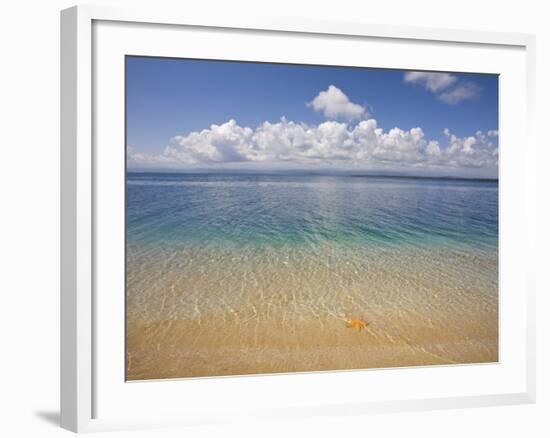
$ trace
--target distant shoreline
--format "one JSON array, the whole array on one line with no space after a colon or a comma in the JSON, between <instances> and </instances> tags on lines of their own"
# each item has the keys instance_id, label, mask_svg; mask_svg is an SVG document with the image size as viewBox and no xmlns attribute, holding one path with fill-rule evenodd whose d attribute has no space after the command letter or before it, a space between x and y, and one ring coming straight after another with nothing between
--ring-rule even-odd
<instances>
[{"instance_id":1,"label":"distant shoreline","mask_svg":"<svg viewBox=\"0 0 550 438\"><path fill-rule=\"evenodd\" d=\"M194 170L154 170L132 169L127 169L127 175L137 174L162 175L218 175L237 176L241 175L276 176L336 176L357 178L396 179L417 179L479 182L487 182L498 183L500 179L496 178L468 177L453 176L419 175L391 174L365 174L346 172L333 172L329 171L325 172L305 171L291 171L287 170L283 171L278 171L274 170L268 171L246 170L225 170L221 169L213 170L200 169Z\"/></svg>"},{"instance_id":2,"label":"distant shoreline","mask_svg":"<svg viewBox=\"0 0 550 438\"><path fill-rule=\"evenodd\" d=\"M440 176L420 176L398 175L368 175L352 174L351 177L366 178L377 178L400 179L433 179L438 180L461 181L484 182L493 182L498 183L499 180L495 178L482 178L474 177L470 178L466 177Z\"/></svg>"}]
</instances>

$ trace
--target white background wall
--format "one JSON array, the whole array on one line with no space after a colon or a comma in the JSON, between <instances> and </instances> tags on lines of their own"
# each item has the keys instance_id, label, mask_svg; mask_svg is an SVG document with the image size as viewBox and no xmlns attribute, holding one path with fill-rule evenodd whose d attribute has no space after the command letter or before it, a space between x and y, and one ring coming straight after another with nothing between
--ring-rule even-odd
<instances>
[{"instance_id":1,"label":"white background wall","mask_svg":"<svg viewBox=\"0 0 550 438\"><path fill-rule=\"evenodd\" d=\"M32 437L69 436L68 432L58 429L59 301L59 10L73 5L73 1L57 0L4 1L1 9L0 124L0 435L8 437ZM106 436L201 436L318 436L405 437L550 436L549 330L550 294L548 275L550 258L545 248L550 248L549 232L542 225L550 222L550 178L546 167L550 154L544 133L547 128L550 68L550 15L544 8L546 2L526 0L516 2L468 0L451 2L422 0L355 1L351 0L325 1L272 0L264 2L240 0L221 1L205 0L190 2L157 0L153 1L96 1L96 3L192 8L231 17L243 14L334 20L536 33L538 39L537 68L537 103L539 201L540 205L538 235L538 400L537 405L457 410L312 420L270 425L236 425L228 428L210 427L193 429L113 433Z\"/></svg>"}]
</instances>

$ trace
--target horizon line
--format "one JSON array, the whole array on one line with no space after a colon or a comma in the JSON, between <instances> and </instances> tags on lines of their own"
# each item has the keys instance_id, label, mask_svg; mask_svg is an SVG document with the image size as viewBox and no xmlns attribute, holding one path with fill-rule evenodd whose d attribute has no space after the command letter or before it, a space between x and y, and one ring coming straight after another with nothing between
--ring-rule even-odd
<instances>
[{"instance_id":1,"label":"horizon line","mask_svg":"<svg viewBox=\"0 0 550 438\"><path fill-rule=\"evenodd\" d=\"M293 169L271 169L267 170L247 169L152 169L126 168L126 175L133 173L150 174L213 174L236 175L250 174L263 175L284 175L321 176L346 176L358 178L368 178L421 179L431 179L469 181L476 181L499 182L498 176L496 177L439 175L422 175L402 173L383 173L342 170L315 170Z\"/></svg>"}]
</instances>

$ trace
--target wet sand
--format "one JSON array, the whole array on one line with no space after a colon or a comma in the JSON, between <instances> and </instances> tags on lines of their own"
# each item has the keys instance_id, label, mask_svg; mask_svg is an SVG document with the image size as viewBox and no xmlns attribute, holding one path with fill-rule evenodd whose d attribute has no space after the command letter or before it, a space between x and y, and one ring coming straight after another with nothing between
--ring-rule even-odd
<instances>
[{"instance_id":1,"label":"wet sand","mask_svg":"<svg viewBox=\"0 0 550 438\"><path fill-rule=\"evenodd\" d=\"M387 249L376 250L352 247L258 251L213 248L180 250L164 253L158 249L147 251L134 249L130 246L128 265L127 306L127 379L131 380L373 368L446 364L498 362L498 258L492 254L439 247ZM346 319L358 318L369 323L364 330L347 327Z\"/></svg>"}]
</instances>

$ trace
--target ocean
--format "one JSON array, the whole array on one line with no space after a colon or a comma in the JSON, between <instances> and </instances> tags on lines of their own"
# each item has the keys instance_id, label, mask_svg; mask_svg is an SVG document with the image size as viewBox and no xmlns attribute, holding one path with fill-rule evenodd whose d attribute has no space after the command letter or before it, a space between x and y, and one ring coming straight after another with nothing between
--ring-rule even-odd
<instances>
[{"instance_id":1,"label":"ocean","mask_svg":"<svg viewBox=\"0 0 550 438\"><path fill-rule=\"evenodd\" d=\"M129 380L391 367L493 362L498 361L498 181L352 175L224 173L127 173L126 274L127 376ZM348 325L351 318L366 323L359 330Z\"/></svg>"}]
</instances>

